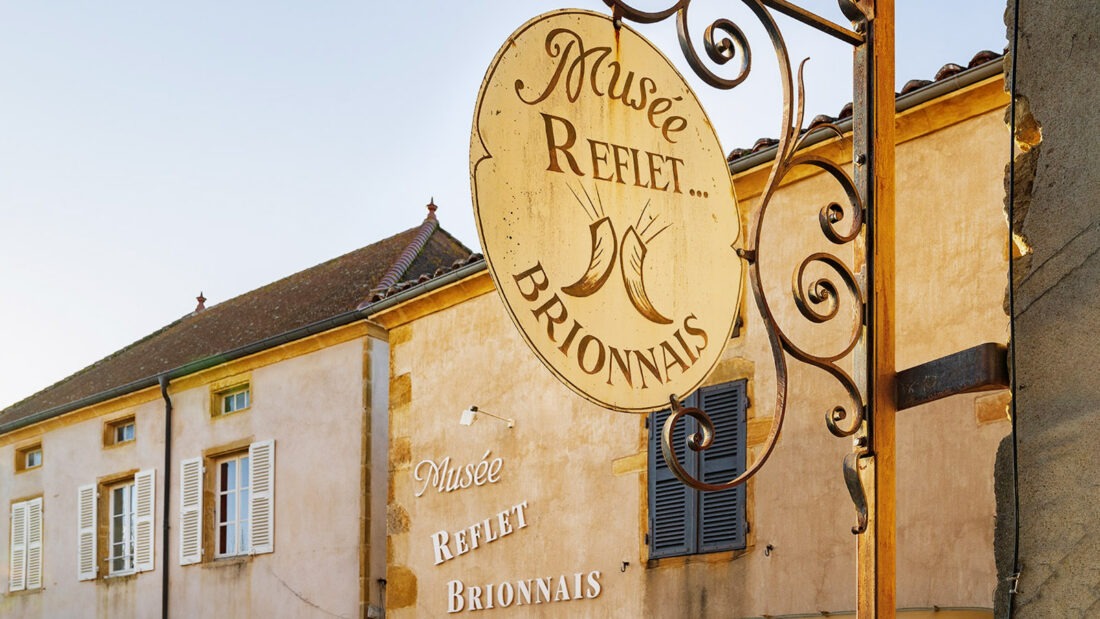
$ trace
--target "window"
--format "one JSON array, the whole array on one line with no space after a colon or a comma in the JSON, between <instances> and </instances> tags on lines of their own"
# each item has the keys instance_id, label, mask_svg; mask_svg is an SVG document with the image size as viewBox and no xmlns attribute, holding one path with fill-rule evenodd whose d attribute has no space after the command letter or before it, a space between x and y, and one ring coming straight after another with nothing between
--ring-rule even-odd
<instances>
[{"instance_id":1,"label":"window","mask_svg":"<svg viewBox=\"0 0 1100 619\"><path fill-rule=\"evenodd\" d=\"M115 428L114 439L116 443L128 442L134 440L135 436L135 425L133 421L119 426Z\"/></svg>"},{"instance_id":2,"label":"window","mask_svg":"<svg viewBox=\"0 0 1100 619\"><path fill-rule=\"evenodd\" d=\"M666 410L651 414L649 421L649 454L648 487L649 531L648 540L651 558L667 557L741 549L745 547L745 515L744 486L720 492L700 492L685 485L677 479L665 463L660 444L662 428L671 411ZM729 480L745 470L746 380L702 388L685 400L684 405L703 409L715 424L715 444L704 452L696 452L687 447L687 437L697 431L697 423L689 418L682 419L674 429L673 438L681 464L693 477L712 483Z\"/></svg>"},{"instance_id":3,"label":"window","mask_svg":"<svg viewBox=\"0 0 1100 619\"><path fill-rule=\"evenodd\" d=\"M78 488L77 507L78 530L77 534L78 580L92 580L98 577L99 565L107 564L107 575L118 576L154 570L154 550L155 470L144 470L131 475L125 475L97 484L89 484ZM102 513L107 517L101 522L98 515Z\"/></svg>"},{"instance_id":4,"label":"window","mask_svg":"<svg viewBox=\"0 0 1100 619\"><path fill-rule=\"evenodd\" d=\"M107 422L104 429L104 446L121 445L136 440L136 420L134 416L131 416Z\"/></svg>"},{"instance_id":5,"label":"window","mask_svg":"<svg viewBox=\"0 0 1100 619\"><path fill-rule=\"evenodd\" d=\"M219 454L205 458L191 458L181 462L180 533L180 565L187 565L215 559L273 552L274 524L274 440L253 443L245 450ZM213 547L204 551L202 539L213 535Z\"/></svg>"},{"instance_id":6,"label":"window","mask_svg":"<svg viewBox=\"0 0 1100 619\"><path fill-rule=\"evenodd\" d=\"M11 506L11 542L9 550L9 592L40 589L42 585L42 560L43 556L42 541L42 497L14 503Z\"/></svg>"},{"instance_id":7,"label":"window","mask_svg":"<svg viewBox=\"0 0 1100 619\"><path fill-rule=\"evenodd\" d=\"M110 507L109 528L109 554L108 558L109 570L111 575L130 573L134 572L134 536L136 504L136 495L133 481L110 488L109 503Z\"/></svg>"},{"instance_id":8,"label":"window","mask_svg":"<svg viewBox=\"0 0 1100 619\"><path fill-rule=\"evenodd\" d=\"M250 406L250 391L247 385L245 387L226 393L219 394L221 402L221 414L228 414L240 411L246 409Z\"/></svg>"},{"instance_id":9,"label":"window","mask_svg":"<svg viewBox=\"0 0 1100 619\"><path fill-rule=\"evenodd\" d=\"M247 410L253 403L251 376L250 372L244 372L209 384L209 409L211 417L216 418Z\"/></svg>"},{"instance_id":10,"label":"window","mask_svg":"<svg viewBox=\"0 0 1100 619\"><path fill-rule=\"evenodd\" d=\"M16 472L21 472L37 468L41 466L43 461L43 454L41 444L37 444L17 449L15 467Z\"/></svg>"},{"instance_id":11,"label":"window","mask_svg":"<svg viewBox=\"0 0 1100 619\"><path fill-rule=\"evenodd\" d=\"M217 463L217 486L215 504L215 529L216 543L215 556L220 557L246 554L250 551L249 524L249 457L247 453L223 459Z\"/></svg>"}]
</instances>

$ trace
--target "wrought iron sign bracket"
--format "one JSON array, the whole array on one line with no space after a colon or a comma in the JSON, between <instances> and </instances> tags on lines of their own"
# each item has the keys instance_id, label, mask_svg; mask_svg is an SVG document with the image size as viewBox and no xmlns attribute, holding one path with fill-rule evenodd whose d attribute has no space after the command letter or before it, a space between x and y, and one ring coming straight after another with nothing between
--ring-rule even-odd
<instances>
[{"instance_id":1,"label":"wrought iron sign bracket","mask_svg":"<svg viewBox=\"0 0 1100 619\"><path fill-rule=\"evenodd\" d=\"M762 225L772 197L786 174L798 166L813 166L829 174L844 191L848 205L831 202L820 210L818 219L822 235L836 247L851 246L864 232L870 188L865 186L868 175L859 173L865 166L869 144L854 144L855 177L831 161L815 155L798 153L808 133L801 132L804 94L801 64L796 77L784 40L770 11L778 12L851 45L866 47L867 9L858 3L840 0L842 13L854 22L850 30L783 0L742 0L765 27L777 57L783 85L783 117L777 155L744 243L736 252L746 262L757 307L765 323L772 347L777 379L777 391L772 426L763 449L748 469L733 479L711 484L692 478L676 459L676 446L671 443L672 428L686 416L698 420L702 432L689 438L688 447L705 451L712 443L714 426L703 409L681 407L675 395L670 396L672 412L664 425L662 447L668 465L683 482L702 490L720 490L739 485L755 474L769 457L781 431L787 399L787 355L826 371L842 385L850 401L826 407L825 422L830 432L839 437L860 435L853 453L862 458L873 454L868 445L869 428L865 390L840 364L865 343L864 333L872 329L865 290L849 266L833 252L815 252L804 259L792 275L792 296L802 317L813 323L825 323L838 318L842 291L857 304L856 318L845 346L839 353L819 354L801 347L779 326L762 286L758 259ZM619 0L605 0L616 22L624 19L648 25L675 16L681 49L694 72L712 87L728 90L742 83L751 69L750 45L741 29L729 19L717 19L705 28L702 46L708 59L718 65L740 63L736 76L723 78L706 66L691 39L687 21L691 0L681 0L663 11L643 12ZM833 277L809 278L807 269L813 265L831 270ZM852 491L857 505L867 503L858 480ZM834 124L823 126L843 140L845 134ZM862 98L858 75L856 99Z\"/></svg>"},{"instance_id":2,"label":"wrought iron sign bracket","mask_svg":"<svg viewBox=\"0 0 1100 619\"><path fill-rule=\"evenodd\" d=\"M893 616L895 606L894 417L896 410L893 329L894 141L893 0L837 0L842 14L853 24L847 29L785 0L741 0L766 30L776 56L782 84L782 119L776 156L738 253L747 266L749 283L770 342L777 381L771 428L755 459L734 479L712 482L694 478L679 464L672 430L685 416L697 420L700 431L688 437L688 449L705 450L713 444L715 427L705 410L681 407L676 395L670 395L671 412L662 430L662 449L667 465L686 485L709 491L726 489L747 482L769 458L782 428L788 393L787 356L828 373L842 388L848 400L826 406L825 427L837 437L853 437L853 450L843 460L843 474L857 512L853 533L858 534L858 617ZM811 253L793 270L791 292L801 318L817 325L840 319L842 300L856 311L844 313L851 320L850 335L840 352L813 351L799 346L777 320L762 284L758 258L762 228L772 198L785 176L799 165L815 167L837 182L848 204L829 203L818 212L819 231L832 246L832 251ZM799 153L809 132L801 132L804 115L803 60L796 72L772 12L783 14L853 47L853 91L852 172L814 153ZM700 45L693 40L689 26L690 0L680 0L660 11L640 11L623 0L604 0L616 19L648 24L675 17L680 46L688 65L708 86L727 91L744 82L751 68L751 49L740 27L728 18L716 19L705 28ZM862 247L866 278L858 278L836 250ZM732 67L733 76L722 76L708 65ZM838 126L823 125L843 141L846 137ZM859 368L851 375L845 367Z\"/></svg>"}]
</instances>

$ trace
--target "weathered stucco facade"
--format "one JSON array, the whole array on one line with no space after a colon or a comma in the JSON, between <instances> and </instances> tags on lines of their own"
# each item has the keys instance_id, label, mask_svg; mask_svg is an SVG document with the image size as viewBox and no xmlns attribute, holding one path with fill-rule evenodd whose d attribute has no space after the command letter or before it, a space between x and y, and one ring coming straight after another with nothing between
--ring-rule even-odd
<instances>
[{"instance_id":1,"label":"weathered stucco facade","mask_svg":"<svg viewBox=\"0 0 1100 619\"><path fill-rule=\"evenodd\" d=\"M181 616L358 616L360 599L361 552L370 552L361 515L362 490L369 482L370 463L364 460L363 447L371 435L368 393L361 389L372 358L387 358L386 341L366 336L366 324L360 324L279 350L221 366L168 386L173 407L171 484L164 487L165 402L154 388L0 438L0 459L10 467L18 447L31 443L42 445L43 466L14 475L0 487L0 505L35 496L43 496L43 589L0 597L0 611L11 617L153 617L161 614L165 542L168 550L169 607ZM181 565L178 519L182 459L234 451L263 440L275 440L274 552L214 561L212 539L203 539L204 557L199 564ZM112 577L103 563L94 582L77 580L77 487L112 479L136 470L156 470L154 570ZM211 386L227 379L249 381L252 404L243 411L224 416L211 416ZM133 416L136 438L129 443L103 448L104 424ZM171 530L165 540L163 520L165 492L172 499ZM383 391L380 426L373 433L384 433L386 408ZM374 558L374 574L380 578L382 554ZM3 555L0 573L9 573L8 554ZM99 521L108 518L100 508ZM384 484L376 492L384 497Z\"/></svg>"},{"instance_id":2,"label":"weathered stucco facade","mask_svg":"<svg viewBox=\"0 0 1100 619\"><path fill-rule=\"evenodd\" d=\"M1100 181L1095 155L1100 129L1095 76L1100 69L1100 4L1081 0L1068 2L1009 2L1006 17L1016 63L1016 162L1005 183L1014 188L1013 231L1018 256L1014 260L1013 302L1018 462L1013 463L1013 442L1004 442L998 470L998 563L1003 583L997 599L999 618L1092 617L1100 613L1097 558L1100 553L1099 485L1100 461L1095 456L1100 429L1100 376L1097 372L1095 335L1100 329L1100 208L1097 204ZM1018 481L1018 518L1014 511L1013 481ZM1013 33L1013 11L1018 10L1018 38Z\"/></svg>"},{"instance_id":3,"label":"weathered stucco facade","mask_svg":"<svg viewBox=\"0 0 1100 619\"><path fill-rule=\"evenodd\" d=\"M367 319L382 293L402 280L469 260L470 250L439 228L432 203L423 224L206 309L202 297L195 311L87 368L0 412L0 499L5 527L0 539L0 617L380 617L385 596L389 357L388 333Z\"/></svg>"},{"instance_id":4,"label":"weathered stucco facade","mask_svg":"<svg viewBox=\"0 0 1100 619\"><path fill-rule=\"evenodd\" d=\"M484 272L425 286L424 293L374 317L391 332L391 437L387 615L396 618L487 612L502 616L678 617L757 617L851 612L855 605L855 513L840 476L840 462L851 445L828 434L823 417L840 390L817 370L792 362L788 415L778 447L763 470L746 487L746 549L651 560L647 543L647 433L645 417L609 412L578 397L546 371L522 341ZM1003 309L1006 224L1002 210L1005 127L1001 118L1006 101L999 75L948 92L898 115L897 368L906 368L985 342L1006 342L1009 321ZM996 579L992 552L994 507L992 468L997 445L1008 431L1005 391L956 396L902 412L898 419L898 605L909 616L975 617L990 617ZM791 267L815 249L818 209L842 195L823 175L795 173L774 197L760 249L763 278L777 318L796 339L827 345L843 342L846 332L813 332L798 324L789 292ZM747 378L747 442L751 461L769 430L775 393L775 377L764 326L749 302L739 334L729 341L708 385ZM758 168L738 173L734 180L743 209L755 203L768 171ZM458 424L460 412L471 405L516 421L514 427L488 417L467 428ZM843 149L829 142L813 148L835 157ZM447 470L470 477L448 489Z\"/></svg>"}]
</instances>

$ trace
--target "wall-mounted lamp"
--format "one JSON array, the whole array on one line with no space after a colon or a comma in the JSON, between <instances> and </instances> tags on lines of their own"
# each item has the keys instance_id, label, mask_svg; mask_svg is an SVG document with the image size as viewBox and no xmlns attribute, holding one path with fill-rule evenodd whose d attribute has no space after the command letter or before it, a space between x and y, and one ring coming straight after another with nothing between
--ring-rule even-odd
<instances>
[{"instance_id":1,"label":"wall-mounted lamp","mask_svg":"<svg viewBox=\"0 0 1100 619\"><path fill-rule=\"evenodd\" d=\"M460 425L467 426L471 426L479 415L485 415L503 421L507 423L508 428L514 428L514 420L481 410L476 406L471 406L469 409L462 411L460 418Z\"/></svg>"}]
</instances>

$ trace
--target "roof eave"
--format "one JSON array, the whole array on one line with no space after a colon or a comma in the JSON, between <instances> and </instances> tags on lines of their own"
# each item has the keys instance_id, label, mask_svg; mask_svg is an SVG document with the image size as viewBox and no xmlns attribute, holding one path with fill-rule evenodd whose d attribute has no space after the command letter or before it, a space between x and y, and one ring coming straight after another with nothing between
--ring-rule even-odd
<instances>
[{"instance_id":1,"label":"roof eave","mask_svg":"<svg viewBox=\"0 0 1100 619\"><path fill-rule=\"evenodd\" d=\"M362 320L415 297L464 278L486 268L484 261L478 261L464 266L380 300L340 314L219 354L211 356L67 403L50 408L7 423L0 423L0 434L6 434L49 419L104 402L147 388L158 386L162 376L172 380L192 374L281 345Z\"/></svg>"},{"instance_id":2,"label":"roof eave","mask_svg":"<svg viewBox=\"0 0 1100 619\"><path fill-rule=\"evenodd\" d=\"M896 98L896 113L900 113L947 94L987 79L1003 72L1003 64L997 61L991 61L932 83ZM730 174L737 174L774 160L779 147L775 145L738 158L729 164ZM802 149L836 137L836 133L826 128L811 129L802 144ZM853 120L850 116L835 123L842 133L848 133L852 131Z\"/></svg>"}]
</instances>

